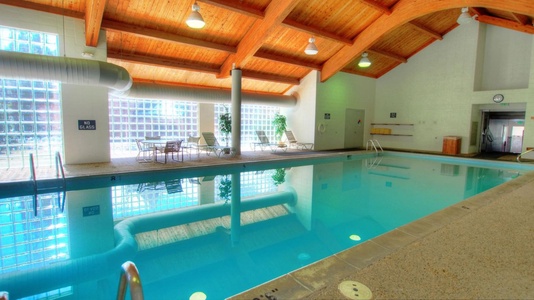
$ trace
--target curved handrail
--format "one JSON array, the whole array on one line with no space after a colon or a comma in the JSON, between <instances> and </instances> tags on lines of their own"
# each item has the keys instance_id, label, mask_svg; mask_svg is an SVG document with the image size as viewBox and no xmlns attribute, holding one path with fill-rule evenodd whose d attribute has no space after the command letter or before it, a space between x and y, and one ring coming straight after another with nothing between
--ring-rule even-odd
<instances>
[{"instance_id":1,"label":"curved handrail","mask_svg":"<svg viewBox=\"0 0 534 300\"><path fill-rule=\"evenodd\" d=\"M131 299L138 300L143 300L144 298L143 294L141 281L138 270L134 263L130 261L128 261L122 264L122 269L117 297L118 300L121 300L125 298L127 285L130 287L130 291Z\"/></svg>"},{"instance_id":2,"label":"curved handrail","mask_svg":"<svg viewBox=\"0 0 534 300\"><path fill-rule=\"evenodd\" d=\"M38 205L37 194L38 192L36 175L34 162L33 153L30 153L29 155L30 171L31 178L33 182L33 186L34 192L33 196L34 210L34 215L37 216L37 203Z\"/></svg>"},{"instance_id":3,"label":"curved handrail","mask_svg":"<svg viewBox=\"0 0 534 300\"><path fill-rule=\"evenodd\" d=\"M530 149L524 152L523 152L517 156L516 160L518 161L516 162L521 162L521 156L527 153L534 151L534 147L533 149Z\"/></svg>"}]
</instances>

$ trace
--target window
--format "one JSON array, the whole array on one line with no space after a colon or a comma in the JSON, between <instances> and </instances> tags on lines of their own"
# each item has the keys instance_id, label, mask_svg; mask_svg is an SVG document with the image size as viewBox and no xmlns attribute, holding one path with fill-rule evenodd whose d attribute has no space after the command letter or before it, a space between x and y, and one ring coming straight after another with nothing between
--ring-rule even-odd
<instances>
[{"instance_id":1,"label":"window","mask_svg":"<svg viewBox=\"0 0 534 300\"><path fill-rule=\"evenodd\" d=\"M135 140L142 139L146 136L160 136L163 138L175 138L184 140L190 135L199 136L198 129L198 104L193 102L166 100L133 99L110 97L109 101L110 123L110 145L112 158L125 157L131 157L137 155L137 150Z\"/></svg>"},{"instance_id":2,"label":"window","mask_svg":"<svg viewBox=\"0 0 534 300\"><path fill-rule=\"evenodd\" d=\"M4 79L0 78L0 168L23 167L28 163L28 154L33 153L36 166L50 166L54 164L55 152L62 152L61 106L60 102L61 88L59 82ZM24 30L0 26L0 49L6 51L22 52L43 55L58 55L58 35Z\"/></svg>"}]
</instances>

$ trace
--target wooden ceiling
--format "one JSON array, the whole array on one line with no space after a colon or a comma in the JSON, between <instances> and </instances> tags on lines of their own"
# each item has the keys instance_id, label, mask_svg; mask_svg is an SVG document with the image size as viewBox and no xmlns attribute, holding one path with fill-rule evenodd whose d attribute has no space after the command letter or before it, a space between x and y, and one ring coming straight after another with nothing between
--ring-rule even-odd
<instances>
[{"instance_id":1,"label":"wooden ceiling","mask_svg":"<svg viewBox=\"0 0 534 300\"><path fill-rule=\"evenodd\" d=\"M481 22L533 34L534 1L530 0L285 0L197 0L201 13L206 23L203 29L190 29L185 23L194 0L0 0L2 4L58 14L85 20L86 46L97 46L100 30L106 30L108 61L126 68L136 82L143 82L229 89L231 85L230 71L234 65L243 70L242 90L265 93L282 94L295 85L312 70L321 70L321 81L325 81L339 71L378 78L403 63L409 63L409 58L432 43L444 39L445 34L457 27L457 21L461 7L470 6L469 13ZM305 55L304 50L313 35L320 53L313 56ZM372 64L369 68L360 68L357 64L363 52L367 52Z\"/></svg>"}]
</instances>

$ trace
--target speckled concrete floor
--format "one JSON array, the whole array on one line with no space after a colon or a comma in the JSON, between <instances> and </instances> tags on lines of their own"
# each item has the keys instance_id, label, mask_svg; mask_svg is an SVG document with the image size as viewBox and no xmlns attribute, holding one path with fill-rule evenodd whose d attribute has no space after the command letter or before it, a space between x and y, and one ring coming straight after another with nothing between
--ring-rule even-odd
<instances>
[{"instance_id":1,"label":"speckled concrete floor","mask_svg":"<svg viewBox=\"0 0 534 300\"><path fill-rule=\"evenodd\" d=\"M356 281L369 287L375 299L534 299L534 181L534 173L530 173L417 221L406 225L386 234L235 296L230 299L302 299L355 299L355 294L343 295L338 288L341 282ZM267 152L243 152L242 156L220 158L204 156L187 158L182 164L174 162L166 165L147 163L138 164L133 158L114 160L110 163L64 166L67 176L81 176L171 168L178 168L263 160L290 159L329 155L334 153L308 153L296 156L274 154ZM21 169L0 172L0 181L28 180L29 170ZM54 168L45 168L36 171L38 178L56 177Z\"/></svg>"}]
</instances>

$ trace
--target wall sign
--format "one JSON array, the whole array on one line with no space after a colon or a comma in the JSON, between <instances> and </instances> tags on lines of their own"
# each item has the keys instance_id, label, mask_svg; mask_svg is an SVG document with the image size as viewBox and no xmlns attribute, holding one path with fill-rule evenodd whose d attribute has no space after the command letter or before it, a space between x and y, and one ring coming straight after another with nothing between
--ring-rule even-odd
<instances>
[{"instance_id":1,"label":"wall sign","mask_svg":"<svg viewBox=\"0 0 534 300\"><path fill-rule=\"evenodd\" d=\"M325 113L324 115L324 119L330 119L331 117L330 113Z\"/></svg>"},{"instance_id":2,"label":"wall sign","mask_svg":"<svg viewBox=\"0 0 534 300\"><path fill-rule=\"evenodd\" d=\"M78 129L81 130L96 130L96 120L78 120Z\"/></svg>"},{"instance_id":3,"label":"wall sign","mask_svg":"<svg viewBox=\"0 0 534 300\"><path fill-rule=\"evenodd\" d=\"M93 206L83 207L83 217L93 216L101 214L100 213L100 207L99 205L95 205Z\"/></svg>"},{"instance_id":4,"label":"wall sign","mask_svg":"<svg viewBox=\"0 0 534 300\"><path fill-rule=\"evenodd\" d=\"M390 118L396 118L396 112L391 112L390 114Z\"/></svg>"}]
</instances>

